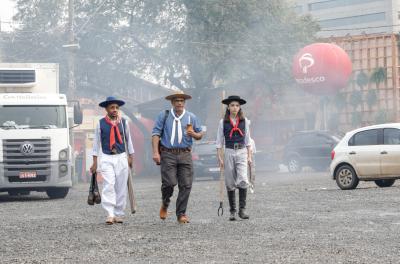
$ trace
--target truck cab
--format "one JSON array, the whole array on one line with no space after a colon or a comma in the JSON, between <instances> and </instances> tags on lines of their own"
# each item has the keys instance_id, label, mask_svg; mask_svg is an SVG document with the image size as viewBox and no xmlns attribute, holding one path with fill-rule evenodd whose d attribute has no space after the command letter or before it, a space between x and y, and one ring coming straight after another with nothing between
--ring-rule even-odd
<instances>
[{"instance_id":1,"label":"truck cab","mask_svg":"<svg viewBox=\"0 0 400 264\"><path fill-rule=\"evenodd\" d=\"M59 93L59 73L57 64L8 64L0 63L0 192L7 192L11 195L25 195L33 191L46 192L50 198L64 198L72 186L73 160L70 139L71 127L74 119L69 117L68 101L65 95Z\"/></svg>"}]
</instances>

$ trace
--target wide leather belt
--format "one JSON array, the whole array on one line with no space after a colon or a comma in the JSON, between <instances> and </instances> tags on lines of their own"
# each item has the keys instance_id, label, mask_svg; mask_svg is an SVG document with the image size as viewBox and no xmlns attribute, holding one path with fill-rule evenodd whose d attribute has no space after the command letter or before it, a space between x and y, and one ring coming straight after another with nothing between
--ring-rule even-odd
<instances>
[{"instance_id":1,"label":"wide leather belt","mask_svg":"<svg viewBox=\"0 0 400 264\"><path fill-rule=\"evenodd\" d=\"M239 143L234 143L232 144L227 144L225 147L227 148L236 150L245 148L246 146L245 144Z\"/></svg>"},{"instance_id":2,"label":"wide leather belt","mask_svg":"<svg viewBox=\"0 0 400 264\"><path fill-rule=\"evenodd\" d=\"M182 153L191 152L191 148L187 147L188 148L168 148L161 146L160 147L160 151L168 152L176 154Z\"/></svg>"}]
</instances>

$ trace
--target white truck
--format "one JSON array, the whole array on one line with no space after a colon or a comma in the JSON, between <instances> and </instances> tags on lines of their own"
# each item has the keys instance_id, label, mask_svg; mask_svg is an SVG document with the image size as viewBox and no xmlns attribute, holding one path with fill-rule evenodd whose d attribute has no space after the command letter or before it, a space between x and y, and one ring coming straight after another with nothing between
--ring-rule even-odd
<instances>
[{"instance_id":1,"label":"white truck","mask_svg":"<svg viewBox=\"0 0 400 264\"><path fill-rule=\"evenodd\" d=\"M74 111L69 111L67 99L65 95L59 93L59 69L58 64L44 63L0 63L0 192L7 192L11 195L27 195L32 191L46 192L50 199L65 198L72 184L73 165L72 160L72 150L70 142L71 123L82 124L82 115L78 105L74 106ZM74 112L74 118L69 117L70 112Z\"/></svg>"}]
</instances>

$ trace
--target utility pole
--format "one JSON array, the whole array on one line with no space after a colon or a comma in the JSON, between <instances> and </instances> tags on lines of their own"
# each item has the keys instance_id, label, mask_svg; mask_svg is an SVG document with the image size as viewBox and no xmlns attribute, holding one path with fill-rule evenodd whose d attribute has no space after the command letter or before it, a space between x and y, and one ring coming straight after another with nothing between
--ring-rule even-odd
<instances>
[{"instance_id":1,"label":"utility pole","mask_svg":"<svg viewBox=\"0 0 400 264\"><path fill-rule=\"evenodd\" d=\"M63 46L68 49L68 57L68 96L69 100L75 100L75 53L74 46L75 48L74 40L75 42L74 29L74 0L69 0L68 5L68 44ZM74 132L72 129L70 132L70 145L72 146L71 150L72 162L72 173L71 171L73 185L79 181L75 172L75 159L74 136Z\"/></svg>"},{"instance_id":2,"label":"utility pole","mask_svg":"<svg viewBox=\"0 0 400 264\"><path fill-rule=\"evenodd\" d=\"M68 42L69 46L68 57L68 93L70 100L76 99L75 98L75 89L76 91L75 82L75 54L74 50L71 45L73 45L75 40L74 31L74 0L69 0L68 5Z\"/></svg>"}]
</instances>

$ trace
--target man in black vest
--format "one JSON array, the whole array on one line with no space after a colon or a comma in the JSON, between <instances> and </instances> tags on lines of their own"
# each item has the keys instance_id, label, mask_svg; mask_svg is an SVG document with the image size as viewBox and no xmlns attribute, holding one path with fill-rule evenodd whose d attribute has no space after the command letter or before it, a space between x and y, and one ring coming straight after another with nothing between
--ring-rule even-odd
<instances>
[{"instance_id":1,"label":"man in black vest","mask_svg":"<svg viewBox=\"0 0 400 264\"><path fill-rule=\"evenodd\" d=\"M218 155L218 160L222 169L224 169L225 178L225 182L227 190L231 214L229 220L236 220L236 210L235 191L237 187L239 190L239 217L243 219L250 219L246 212L246 202L247 190L249 183L247 172L248 172L248 164L252 163L251 147L249 123L249 120L245 118L241 106L247 102L238 96L233 95L223 100L222 103L227 105L225 116L220 121L218 128L217 138L216 142ZM223 153L223 149L225 146L225 153Z\"/></svg>"},{"instance_id":2,"label":"man in black vest","mask_svg":"<svg viewBox=\"0 0 400 264\"><path fill-rule=\"evenodd\" d=\"M119 116L119 107L126 103L121 100L119 100L114 97L110 96L105 101L100 103L99 106L105 108L107 113L105 117L101 119L96 128L93 143L93 164L90 169L91 173L95 173L98 166L97 157L101 154L99 167L103 176L102 205L108 215L106 220L106 224L121 223L123 222L124 211L126 206L127 192L127 183L129 170L128 166L132 169L134 151L127 121ZM125 140L129 149L125 150ZM128 159L126 152L129 153Z\"/></svg>"}]
</instances>

